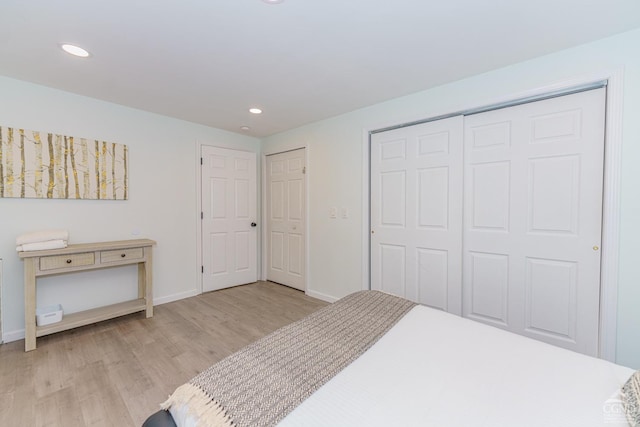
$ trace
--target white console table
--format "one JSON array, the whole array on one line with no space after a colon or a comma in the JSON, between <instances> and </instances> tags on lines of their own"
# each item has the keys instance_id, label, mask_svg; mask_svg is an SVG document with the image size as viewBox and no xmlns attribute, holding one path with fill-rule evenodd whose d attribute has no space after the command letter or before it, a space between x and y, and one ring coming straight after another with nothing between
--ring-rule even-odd
<instances>
[{"instance_id":1,"label":"white console table","mask_svg":"<svg viewBox=\"0 0 640 427\"><path fill-rule=\"evenodd\" d=\"M35 350L36 346L36 337L42 336L145 310L147 319L153 316L152 285L152 247L156 241L145 239L131 240L69 245L67 248L50 250L19 252L19 256L24 260L25 316L25 351ZM138 264L138 299L88 310L63 316L63 320L57 323L36 327L36 281L38 277L128 265Z\"/></svg>"}]
</instances>

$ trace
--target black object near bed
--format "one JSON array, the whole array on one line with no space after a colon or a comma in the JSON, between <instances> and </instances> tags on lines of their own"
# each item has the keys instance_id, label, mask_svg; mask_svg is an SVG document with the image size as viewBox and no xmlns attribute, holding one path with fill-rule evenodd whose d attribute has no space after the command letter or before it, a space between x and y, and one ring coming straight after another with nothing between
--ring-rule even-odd
<instances>
[{"instance_id":1,"label":"black object near bed","mask_svg":"<svg viewBox=\"0 0 640 427\"><path fill-rule=\"evenodd\" d=\"M164 410L160 410L152 415L143 423L142 427L177 427L172 417L169 412Z\"/></svg>"}]
</instances>

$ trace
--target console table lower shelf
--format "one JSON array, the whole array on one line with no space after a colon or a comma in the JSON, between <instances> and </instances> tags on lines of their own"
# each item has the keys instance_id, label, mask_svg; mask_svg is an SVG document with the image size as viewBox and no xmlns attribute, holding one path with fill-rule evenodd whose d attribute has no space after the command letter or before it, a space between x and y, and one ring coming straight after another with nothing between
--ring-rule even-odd
<instances>
[{"instance_id":1,"label":"console table lower shelf","mask_svg":"<svg viewBox=\"0 0 640 427\"><path fill-rule=\"evenodd\" d=\"M126 315L146 310L146 300L142 298L138 299L101 307L70 314L65 314L62 321L44 326L36 326L36 337L39 337L67 330Z\"/></svg>"},{"instance_id":2,"label":"console table lower shelf","mask_svg":"<svg viewBox=\"0 0 640 427\"><path fill-rule=\"evenodd\" d=\"M146 239L132 240L71 245L63 249L23 252L19 253L20 258L24 259L25 313L25 351L35 350L36 346L36 338L70 329L79 327L145 310L147 319L153 315L151 268L152 262L151 248L156 242ZM138 295L137 299L65 315L60 322L40 326L36 326L36 281L38 277L130 265L138 264Z\"/></svg>"}]
</instances>

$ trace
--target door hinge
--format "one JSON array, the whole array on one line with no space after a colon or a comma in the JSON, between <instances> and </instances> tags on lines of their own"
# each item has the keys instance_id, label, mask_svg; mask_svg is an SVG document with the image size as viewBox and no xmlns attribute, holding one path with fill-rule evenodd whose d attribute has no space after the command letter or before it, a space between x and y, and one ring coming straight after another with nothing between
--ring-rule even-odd
<instances>
[{"instance_id":1,"label":"door hinge","mask_svg":"<svg viewBox=\"0 0 640 427\"><path fill-rule=\"evenodd\" d=\"M204 271L204 266L201 266L201 272L203 275Z\"/></svg>"},{"instance_id":2,"label":"door hinge","mask_svg":"<svg viewBox=\"0 0 640 427\"><path fill-rule=\"evenodd\" d=\"M200 164L203 165L203 157L201 157L200 160Z\"/></svg>"},{"instance_id":3,"label":"door hinge","mask_svg":"<svg viewBox=\"0 0 640 427\"><path fill-rule=\"evenodd\" d=\"M306 174L306 167L307 166L303 167L302 173L305 174Z\"/></svg>"},{"instance_id":4,"label":"door hinge","mask_svg":"<svg viewBox=\"0 0 640 427\"><path fill-rule=\"evenodd\" d=\"M204 216L202 211L201 214L201 220L203 220Z\"/></svg>"}]
</instances>

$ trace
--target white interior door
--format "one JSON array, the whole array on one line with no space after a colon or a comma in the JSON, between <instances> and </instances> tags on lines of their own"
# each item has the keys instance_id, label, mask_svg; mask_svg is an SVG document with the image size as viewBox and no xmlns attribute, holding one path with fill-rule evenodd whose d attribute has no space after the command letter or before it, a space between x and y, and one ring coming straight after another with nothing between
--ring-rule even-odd
<instances>
[{"instance_id":1,"label":"white interior door","mask_svg":"<svg viewBox=\"0 0 640 427\"><path fill-rule=\"evenodd\" d=\"M463 135L463 116L451 118L374 134L371 139L371 287L456 314L461 314L462 235Z\"/></svg>"},{"instance_id":2,"label":"white interior door","mask_svg":"<svg viewBox=\"0 0 640 427\"><path fill-rule=\"evenodd\" d=\"M255 282L257 278L257 237L256 224L257 220L256 199L257 192L256 173L256 153L206 146L202 146L202 172L201 176L202 202L202 246L203 268L203 291L210 291L237 285Z\"/></svg>"},{"instance_id":3,"label":"white interior door","mask_svg":"<svg viewBox=\"0 0 640 427\"><path fill-rule=\"evenodd\" d=\"M267 156L267 195L266 199L267 207L267 280L293 287L305 291L305 220L306 216L305 209L306 192L305 179L305 149L300 149Z\"/></svg>"},{"instance_id":4,"label":"white interior door","mask_svg":"<svg viewBox=\"0 0 640 427\"><path fill-rule=\"evenodd\" d=\"M467 317L592 356L598 355L598 338L603 172L605 89L589 91L492 111L465 117L465 156L463 314Z\"/></svg>"}]
</instances>

